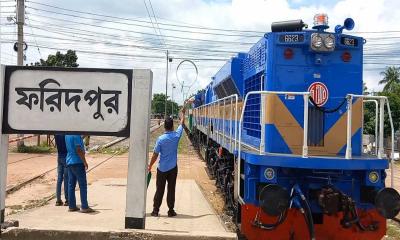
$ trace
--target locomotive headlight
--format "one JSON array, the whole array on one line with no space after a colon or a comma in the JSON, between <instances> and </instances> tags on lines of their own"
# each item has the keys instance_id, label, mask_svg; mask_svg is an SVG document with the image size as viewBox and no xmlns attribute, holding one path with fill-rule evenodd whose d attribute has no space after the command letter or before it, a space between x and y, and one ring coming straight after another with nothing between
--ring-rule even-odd
<instances>
[{"instance_id":1,"label":"locomotive headlight","mask_svg":"<svg viewBox=\"0 0 400 240\"><path fill-rule=\"evenodd\" d=\"M372 183L377 183L379 179L379 175L378 172L375 171L371 171L368 176L369 181Z\"/></svg>"},{"instance_id":2,"label":"locomotive headlight","mask_svg":"<svg viewBox=\"0 0 400 240\"><path fill-rule=\"evenodd\" d=\"M320 48L322 46L323 42L322 38L318 35L314 35L312 38L312 45L316 48Z\"/></svg>"},{"instance_id":3,"label":"locomotive headlight","mask_svg":"<svg viewBox=\"0 0 400 240\"><path fill-rule=\"evenodd\" d=\"M333 37L329 36L324 39L324 44L327 49L332 49L335 45L335 39Z\"/></svg>"}]
</instances>

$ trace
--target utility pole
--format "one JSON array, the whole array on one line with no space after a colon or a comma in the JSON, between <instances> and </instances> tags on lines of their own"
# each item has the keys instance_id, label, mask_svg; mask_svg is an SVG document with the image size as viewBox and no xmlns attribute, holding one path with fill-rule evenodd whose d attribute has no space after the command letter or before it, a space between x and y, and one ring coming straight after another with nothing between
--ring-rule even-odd
<instances>
[{"instance_id":1,"label":"utility pole","mask_svg":"<svg viewBox=\"0 0 400 240\"><path fill-rule=\"evenodd\" d=\"M23 50L24 52L23 28L25 20L25 8L24 1L26 0L17 0L17 16L18 38L17 48L18 52L17 57L17 65L19 66L23 66L24 56ZM18 141L17 146L20 147L24 145L24 142L25 141L22 140ZM18 134L18 137L23 137L23 134Z\"/></svg>"},{"instance_id":2,"label":"utility pole","mask_svg":"<svg viewBox=\"0 0 400 240\"><path fill-rule=\"evenodd\" d=\"M167 106L168 90L168 79L169 63L169 53L167 49L166 54L167 58L165 59L167 60L166 63L166 77L165 94L165 107L164 118L168 117L167 116Z\"/></svg>"},{"instance_id":3,"label":"utility pole","mask_svg":"<svg viewBox=\"0 0 400 240\"><path fill-rule=\"evenodd\" d=\"M171 111L173 116L174 114L174 97L173 96L174 90L176 87L176 85L174 84L172 84L172 88L171 99Z\"/></svg>"}]
</instances>

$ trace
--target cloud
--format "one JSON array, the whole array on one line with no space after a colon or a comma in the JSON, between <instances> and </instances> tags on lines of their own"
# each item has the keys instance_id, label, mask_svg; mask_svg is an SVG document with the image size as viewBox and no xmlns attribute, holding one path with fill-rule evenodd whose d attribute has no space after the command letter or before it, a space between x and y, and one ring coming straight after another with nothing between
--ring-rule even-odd
<instances>
[{"instance_id":1,"label":"cloud","mask_svg":"<svg viewBox=\"0 0 400 240\"><path fill-rule=\"evenodd\" d=\"M78 53L81 67L138 68L151 68L154 73L153 93L165 92L165 70L166 62L165 49L169 49L174 60L171 64L170 83L178 84L175 75L176 66L184 57L229 59L236 52L247 51L252 45L238 43L245 42L255 43L263 34L255 34L259 37L248 37L213 35L206 35L198 32L222 33L218 31L184 28L160 25L163 36L163 40L154 35L155 31L150 24L135 22L149 27L143 27L114 23L118 21L133 23L115 18L106 18L109 22L99 21L41 12L32 8L45 9L66 14L73 13L27 2L27 13L32 25L43 26L45 31L25 26L25 33L32 34L25 37L31 43L27 55L27 62L34 62L40 58L38 49L31 44L35 42L41 45L51 46L56 49L39 48L43 58L57 49L74 48L103 53L117 53L121 55L109 55ZM234 0L230 1L180 0L151 0L152 6L159 22L179 25L204 26L213 28L251 30L265 32L270 31L270 24L275 21L295 19L302 19L311 26L315 13L323 12L328 13L331 31L336 24L342 24L345 18L351 17L356 21L355 32L392 30L399 28L400 16L395 10L400 8L400 0L357 0L327 1L295 0ZM142 1L73 0L65 1L34 0L38 2L76 10L149 21L148 13ZM365 61L371 62L394 63L396 59L377 59L372 53L388 54L396 39L391 40L385 36L398 37L398 33L385 34L357 34L368 39L365 49ZM204 87L223 64L223 61L195 61L199 68L198 80L191 91L196 92L196 88ZM364 79L369 88L380 89L381 87L376 84L380 78L379 73L385 65L365 65ZM7 63L14 60L11 43L2 45L2 61ZM2 28L2 32L10 32L10 36L3 36L3 39L15 39L15 26ZM75 33L54 34L62 29L82 29L79 35L76 30L68 30ZM84 17L104 19L103 17L77 13L72 14ZM79 38L76 42L56 40L55 38ZM175 98L182 102L182 94L175 89ZM160 56L156 60L133 55L150 56ZM90 43L90 39L105 41L110 43ZM32 37L39 34L48 36L48 38ZM65 19L65 21L52 20L47 17ZM165 41L169 45L165 48L160 42ZM204 41L193 41L186 38L201 39ZM149 49L138 48L131 45L144 46ZM112 30L112 28L123 29L123 31ZM223 32L232 35L236 32ZM168 93L172 93L170 84ZM152 15L149 3L147 0L149 10ZM82 24L74 23L70 21L81 22ZM386 44L379 48L380 43ZM138 35L135 31L144 33ZM97 25L101 27L94 27L90 25ZM56 24L60 27L50 26ZM94 37L87 36L92 33ZM87 38L86 42L81 38Z\"/></svg>"}]
</instances>

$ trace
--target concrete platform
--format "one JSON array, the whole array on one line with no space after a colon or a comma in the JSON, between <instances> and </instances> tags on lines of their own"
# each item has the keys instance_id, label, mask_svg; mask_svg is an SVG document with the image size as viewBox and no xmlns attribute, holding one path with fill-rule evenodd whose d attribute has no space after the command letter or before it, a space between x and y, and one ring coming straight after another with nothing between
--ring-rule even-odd
<instances>
[{"instance_id":1,"label":"concrete platform","mask_svg":"<svg viewBox=\"0 0 400 240\"><path fill-rule=\"evenodd\" d=\"M151 181L148 191L147 201L146 230L124 230L126 179L102 179L89 186L89 205L97 211L92 214L83 214L78 212L68 213L66 207L56 207L53 202L48 205L11 216L8 218L19 220L20 228L10 229L1 235L1 239L236 239L236 234L227 231L201 192L194 180L178 180L176 195L176 209L178 216L174 218L168 218L165 200L160 210L160 217L155 218L150 216L155 188L155 180ZM26 238L31 236L35 238Z\"/></svg>"}]
</instances>

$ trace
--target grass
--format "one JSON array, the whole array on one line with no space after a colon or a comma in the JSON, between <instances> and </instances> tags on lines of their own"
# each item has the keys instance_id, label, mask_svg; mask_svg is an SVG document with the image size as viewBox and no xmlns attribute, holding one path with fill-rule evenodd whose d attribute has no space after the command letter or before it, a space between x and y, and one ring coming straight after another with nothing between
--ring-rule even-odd
<instances>
[{"instance_id":1,"label":"grass","mask_svg":"<svg viewBox=\"0 0 400 240\"><path fill-rule=\"evenodd\" d=\"M23 153L51 153L56 151L56 149L48 146L42 145L38 146L21 146L13 150L14 152Z\"/></svg>"},{"instance_id":2,"label":"grass","mask_svg":"<svg viewBox=\"0 0 400 240\"><path fill-rule=\"evenodd\" d=\"M121 155L128 152L129 150L130 149L126 146L122 146L124 147L117 147L103 148L98 150L97 152L99 153L106 154L117 155Z\"/></svg>"},{"instance_id":3,"label":"grass","mask_svg":"<svg viewBox=\"0 0 400 240\"><path fill-rule=\"evenodd\" d=\"M159 136L161 136L165 131L164 127L162 126L150 134L149 148L149 152L153 152L154 147L157 140Z\"/></svg>"},{"instance_id":4,"label":"grass","mask_svg":"<svg viewBox=\"0 0 400 240\"><path fill-rule=\"evenodd\" d=\"M189 152L189 148L187 147L191 144L189 139L187 135L186 136L186 132L184 131L180 140L178 147L178 153L181 154L188 154Z\"/></svg>"},{"instance_id":5,"label":"grass","mask_svg":"<svg viewBox=\"0 0 400 240\"><path fill-rule=\"evenodd\" d=\"M188 152L188 146L190 143L188 137L187 137L185 132L184 131L178 145L178 153L181 154L187 154ZM149 152L153 152L154 147L157 140L159 136L160 136L165 132L164 127L161 127L155 131L152 134L151 132L149 147ZM175 121L174 123L175 131L178 126L179 126L179 122Z\"/></svg>"}]
</instances>

